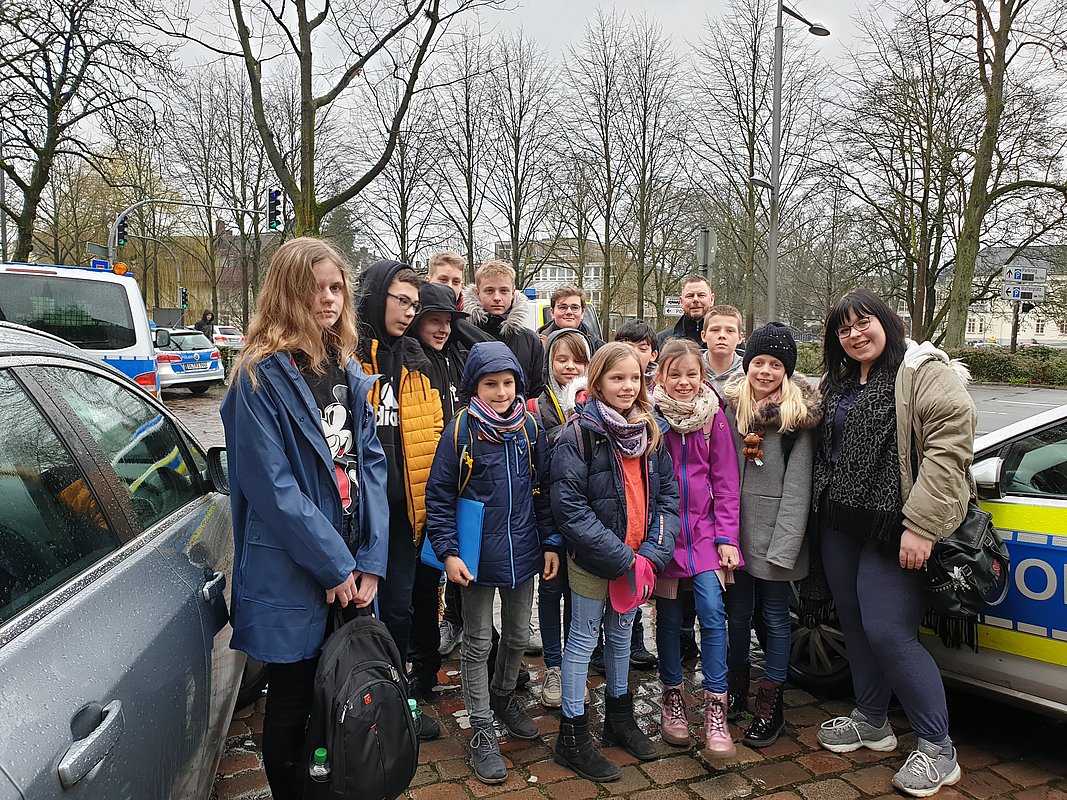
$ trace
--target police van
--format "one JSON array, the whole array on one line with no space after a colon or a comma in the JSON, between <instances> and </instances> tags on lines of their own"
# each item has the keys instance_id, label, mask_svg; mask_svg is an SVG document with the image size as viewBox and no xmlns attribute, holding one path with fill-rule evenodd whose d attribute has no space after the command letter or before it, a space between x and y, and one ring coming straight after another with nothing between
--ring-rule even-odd
<instances>
[{"instance_id":1,"label":"police van","mask_svg":"<svg viewBox=\"0 0 1067 800\"><path fill-rule=\"evenodd\" d=\"M154 394L159 392L156 353L145 305L136 281L121 263L113 266L105 262L96 262L99 266L93 268L17 263L0 263L0 319L30 327L58 336L99 359Z\"/></svg>"}]
</instances>

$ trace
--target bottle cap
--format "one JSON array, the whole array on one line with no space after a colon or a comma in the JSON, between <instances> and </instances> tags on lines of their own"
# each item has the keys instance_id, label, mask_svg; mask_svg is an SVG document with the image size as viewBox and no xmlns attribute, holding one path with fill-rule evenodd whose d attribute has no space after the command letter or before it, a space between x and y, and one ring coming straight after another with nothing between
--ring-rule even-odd
<instances>
[{"instance_id":1,"label":"bottle cap","mask_svg":"<svg viewBox=\"0 0 1067 800\"><path fill-rule=\"evenodd\" d=\"M417 711L417 701L414 699L408 699L409 709L413 712Z\"/></svg>"},{"instance_id":2,"label":"bottle cap","mask_svg":"<svg viewBox=\"0 0 1067 800\"><path fill-rule=\"evenodd\" d=\"M327 759L327 748L318 748L314 751L313 758L315 764L320 765L325 764Z\"/></svg>"}]
</instances>

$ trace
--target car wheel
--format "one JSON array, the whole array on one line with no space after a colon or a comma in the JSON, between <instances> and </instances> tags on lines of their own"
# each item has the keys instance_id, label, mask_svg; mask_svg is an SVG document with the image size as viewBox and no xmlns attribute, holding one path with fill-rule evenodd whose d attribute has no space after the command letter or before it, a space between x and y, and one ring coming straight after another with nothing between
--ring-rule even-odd
<instances>
[{"instance_id":1,"label":"car wheel","mask_svg":"<svg viewBox=\"0 0 1067 800\"><path fill-rule=\"evenodd\" d=\"M195 395L201 395L205 393L209 390L210 386L209 384L197 384L189 387L190 391Z\"/></svg>"},{"instance_id":2,"label":"car wheel","mask_svg":"<svg viewBox=\"0 0 1067 800\"><path fill-rule=\"evenodd\" d=\"M249 706L262 696L263 692L267 685L267 664L249 657L246 660L241 683L237 696L235 709L239 709Z\"/></svg>"},{"instance_id":3,"label":"car wheel","mask_svg":"<svg viewBox=\"0 0 1067 800\"><path fill-rule=\"evenodd\" d=\"M845 641L835 610L832 606L826 621L818 621L811 615L801 616L795 583L791 593L790 612L792 630L789 675L792 685L823 695L839 695L848 693L851 689L851 677Z\"/></svg>"}]
</instances>

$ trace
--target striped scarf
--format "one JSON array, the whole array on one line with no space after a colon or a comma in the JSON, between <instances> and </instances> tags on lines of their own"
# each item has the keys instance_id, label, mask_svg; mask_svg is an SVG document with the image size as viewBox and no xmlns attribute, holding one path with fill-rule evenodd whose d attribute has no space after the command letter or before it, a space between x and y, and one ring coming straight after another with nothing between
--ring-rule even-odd
<instances>
[{"instance_id":1,"label":"striped scarf","mask_svg":"<svg viewBox=\"0 0 1067 800\"><path fill-rule=\"evenodd\" d=\"M502 417L492 407L475 396L470 399L469 412L478 422L478 436L487 441L502 442L514 435L524 427L525 421L525 407L521 399L516 399L507 415Z\"/></svg>"}]
</instances>

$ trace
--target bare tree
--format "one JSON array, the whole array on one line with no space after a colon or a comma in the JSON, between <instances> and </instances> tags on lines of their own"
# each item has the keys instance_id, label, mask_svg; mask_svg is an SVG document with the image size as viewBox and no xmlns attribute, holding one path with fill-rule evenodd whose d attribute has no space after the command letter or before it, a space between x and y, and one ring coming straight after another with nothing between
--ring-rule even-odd
<instances>
[{"instance_id":1,"label":"bare tree","mask_svg":"<svg viewBox=\"0 0 1067 800\"><path fill-rule=\"evenodd\" d=\"M517 286L524 287L549 256L550 248L536 245L538 234L543 233L552 216L551 169L557 144L558 126L551 113L557 104L553 88L556 77L544 54L522 31L515 34L502 36L497 43L497 65L490 78L492 105L495 111L495 129L489 147L494 168L486 188L488 201L504 222L508 256L517 274ZM555 240L554 234L544 238Z\"/></svg>"},{"instance_id":2,"label":"bare tree","mask_svg":"<svg viewBox=\"0 0 1067 800\"><path fill-rule=\"evenodd\" d=\"M999 176L996 169L1003 125L1013 82L1020 82L1017 74L1032 70L1037 63L1055 63L1067 49L1067 10L1060 3L1041 3L1030 0L946 0L959 20L966 20L966 27L958 34L950 29L948 34L960 49L971 54L983 97L980 136L975 154L968 195L963 210L963 224L959 233L947 315L946 343L953 348L964 345L967 314L972 299L975 270L985 216L998 201L1017 191L1039 189L1058 191L1067 197L1067 182L1047 169Z\"/></svg>"},{"instance_id":3,"label":"bare tree","mask_svg":"<svg viewBox=\"0 0 1067 800\"><path fill-rule=\"evenodd\" d=\"M136 93L131 84L149 85L165 67L165 51L140 40L129 16L98 0L44 0L40 3L14 2L0 6L0 103L5 119L4 141L0 150L0 167L16 190L2 209L18 226L13 258L25 261L30 255L39 208L50 182L56 160L69 156L95 164L100 154L85 131L93 126L103 127L126 112L129 106L143 102L143 95Z\"/></svg>"}]
</instances>

